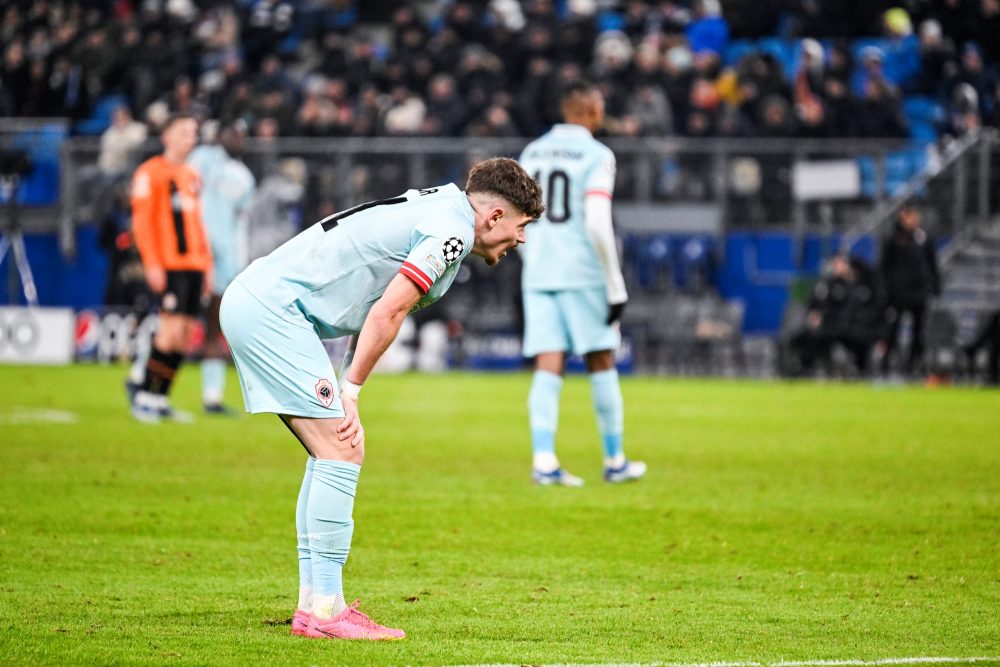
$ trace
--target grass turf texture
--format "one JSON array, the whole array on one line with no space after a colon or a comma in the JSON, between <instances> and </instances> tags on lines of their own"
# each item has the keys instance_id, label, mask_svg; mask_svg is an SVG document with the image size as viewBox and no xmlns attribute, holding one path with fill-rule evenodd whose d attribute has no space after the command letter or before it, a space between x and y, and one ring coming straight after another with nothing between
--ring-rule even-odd
<instances>
[{"instance_id":1,"label":"grass turf texture","mask_svg":"<svg viewBox=\"0 0 1000 667\"><path fill-rule=\"evenodd\" d=\"M650 463L646 481L622 487L600 482L600 453L586 379L571 377L563 393L559 449L564 465L589 481L583 489L541 488L530 485L525 399L530 379L524 374L376 377L361 398L369 448L357 499L354 544L345 574L346 592L377 620L408 631L404 643L349 643L292 638L288 626L297 588L293 510L305 458L301 448L275 417L199 418L196 424L139 425L126 416L121 368L81 366L63 369L0 367L0 663L141 663L342 664L346 665L775 660L1000 655L1000 443L997 393L980 390L877 389L869 386L625 379L628 452ZM181 408L198 409L198 374L190 366L181 373L175 401ZM33 410L73 412L76 424L35 422L34 417L60 417Z\"/></svg>"}]
</instances>

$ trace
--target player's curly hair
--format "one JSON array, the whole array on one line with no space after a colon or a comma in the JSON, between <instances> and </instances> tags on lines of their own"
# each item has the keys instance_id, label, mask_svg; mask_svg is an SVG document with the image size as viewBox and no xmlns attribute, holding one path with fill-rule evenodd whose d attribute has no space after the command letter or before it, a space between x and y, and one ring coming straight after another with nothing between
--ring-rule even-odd
<instances>
[{"instance_id":1,"label":"player's curly hair","mask_svg":"<svg viewBox=\"0 0 1000 667\"><path fill-rule=\"evenodd\" d=\"M476 163L470 171L465 190L470 194L478 192L492 194L502 198L533 219L539 218L544 211L540 186L515 160L508 158L493 158Z\"/></svg>"}]
</instances>

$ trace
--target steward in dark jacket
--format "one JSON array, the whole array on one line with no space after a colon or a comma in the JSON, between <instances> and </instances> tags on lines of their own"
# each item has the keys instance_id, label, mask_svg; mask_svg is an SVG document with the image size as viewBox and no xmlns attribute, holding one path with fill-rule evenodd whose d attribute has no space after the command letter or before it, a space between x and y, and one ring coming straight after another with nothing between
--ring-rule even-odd
<instances>
[{"instance_id":1,"label":"steward in dark jacket","mask_svg":"<svg viewBox=\"0 0 1000 667\"><path fill-rule=\"evenodd\" d=\"M901 315L909 311L912 319L913 338L904 368L909 373L921 360L923 353L923 323L927 304L931 297L940 293L940 282L934 240L920 227L921 215L919 209L913 205L907 205L900 210L898 219L891 234L883 241L880 271L887 299L886 318L889 329L882 371L887 371L891 353L896 349Z\"/></svg>"}]
</instances>

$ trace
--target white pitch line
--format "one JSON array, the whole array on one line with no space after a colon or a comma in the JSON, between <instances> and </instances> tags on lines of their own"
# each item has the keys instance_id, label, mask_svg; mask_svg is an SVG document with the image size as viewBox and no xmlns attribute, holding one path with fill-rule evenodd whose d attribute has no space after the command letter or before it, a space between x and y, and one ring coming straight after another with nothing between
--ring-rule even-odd
<instances>
[{"instance_id":1,"label":"white pitch line","mask_svg":"<svg viewBox=\"0 0 1000 667\"><path fill-rule=\"evenodd\" d=\"M575 664L562 664L540 665L535 667L875 667L883 665L957 664L963 664L983 662L1000 662L1000 655L991 657L912 657L865 660L856 659L834 660L769 661L750 661L689 663L667 662L641 663ZM517 664L468 665L455 667L523 667L526 663Z\"/></svg>"},{"instance_id":2,"label":"white pitch line","mask_svg":"<svg viewBox=\"0 0 1000 667\"><path fill-rule=\"evenodd\" d=\"M69 411L50 409L40 409L15 407L5 412L0 412L0 424L20 425L29 424L76 424L79 420L77 414Z\"/></svg>"}]
</instances>

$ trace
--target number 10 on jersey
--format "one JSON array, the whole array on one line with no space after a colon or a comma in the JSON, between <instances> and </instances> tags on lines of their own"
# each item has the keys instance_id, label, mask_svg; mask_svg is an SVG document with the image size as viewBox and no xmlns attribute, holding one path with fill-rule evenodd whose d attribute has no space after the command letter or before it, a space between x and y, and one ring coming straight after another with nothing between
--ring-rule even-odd
<instances>
[{"instance_id":1,"label":"number 10 on jersey","mask_svg":"<svg viewBox=\"0 0 1000 667\"><path fill-rule=\"evenodd\" d=\"M546 196L546 208L545 215L548 221L555 223L565 223L570 217L571 213L569 201L570 182L567 174L561 170L553 170L543 182L542 171L537 172L532 176L542 187Z\"/></svg>"}]
</instances>

